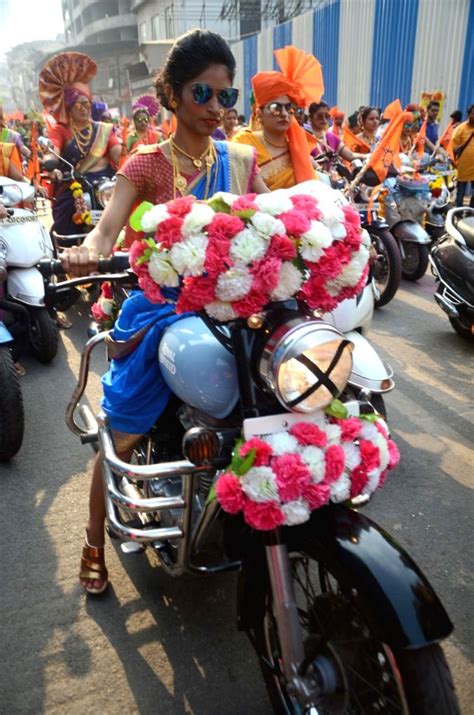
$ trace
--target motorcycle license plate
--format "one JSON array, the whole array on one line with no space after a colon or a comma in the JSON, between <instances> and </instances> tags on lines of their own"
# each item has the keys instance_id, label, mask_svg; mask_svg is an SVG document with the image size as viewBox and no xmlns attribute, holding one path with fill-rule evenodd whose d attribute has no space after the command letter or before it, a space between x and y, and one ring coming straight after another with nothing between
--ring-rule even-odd
<instances>
[{"instance_id":1,"label":"motorcycle license plate","mask_svg":"<svg viewBox=\"0 0 474 715\"><path fill-rule=\"evenodd\" d=\"M91 216L92 222L95 226L98 223L104 211L100 210L91 210Z\"/></svg>"},{"instance_id":2,"label":"motorcycle license plate","mask_svg":"<svg viewBox=\"0 0 474 715\"><path fill-rule=\"evenodd\" d=\"M303 422L313 422L320 414L320 412L307 414L299 413L285 413L255 418L249 418L243 421L243 428L244 438L247 440L253 437L288 431L293 425ZM360 403L356 400L343 403L350 417L357 417L360 413Z\"/></svg>"}]
</instances>

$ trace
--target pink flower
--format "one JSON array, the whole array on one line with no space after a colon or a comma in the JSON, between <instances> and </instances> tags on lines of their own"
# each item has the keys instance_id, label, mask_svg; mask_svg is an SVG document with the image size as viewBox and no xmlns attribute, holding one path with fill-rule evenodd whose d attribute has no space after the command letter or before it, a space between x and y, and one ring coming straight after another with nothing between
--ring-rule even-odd
<instances>
[{"instance_id":1,"label":"pink flower","mask_svg":"<svg viewBox=\"0 0 474 715\"><path fill-rule=\"evenodd\" d=\"M168 213L172 215L180 218L184 218L190 211L195 201L196 200L194 196L183 196L175 199L167 204Z\"/></svg>"},{"instance_id":2,"label":"pink flower","mask_svg":"<svg viewBox=\"0 0 474 715\"><path fill-rule=\"evenodd\" d=\"M352 251L357 251L360 247L362 240L362 236L360 230L351 226L347 229L347 234L343 242L350 247Z\"/></svg>"},{"instance_id":3,"label":"pink flower","mask_svg":"<svg viewBox=\"0 0 474 715\"><path fill-rule=\"evenodd\" d=\"M309 219L304 212L297 209L291 209L291 210L281 214L278 217L283 223L288 234L298 237L310 230L311 225Z\"/></svg>"},{"instance_id":4,"label":"pink flower","mask_svg":"<svg viewBox=\"0 0 474 715\"><path fill-rule=\"evenodd\" d=\"M296 257L297 253L295 245L291 239L286 236L275 235L271 239L270 245L265 256L265 259L273 258L277 258L283 261L286 260L292 260Z\"/></svg>"},{"instance_id":5,"label":"pink flower","mask_svg":"<svg viewBox=\"0 0 474 715\"><path fill-rule=\"evenodd\" d=\"M243 230L245 226L244 222L238 217L220 213L217 213L207 228L208 237L229 241L236 236L239 232Z\"/></svg>"},{"instance_id":6,"label":"pink flower","mask_svg":"<svg viewBox=\"0 0 474 715\"><path fill-rule=\"evenodd\" d=\"M385 469L380 476L379 481L377 488L381 488L384 484L388 475L389 469Z\"/></svg>"},{"instance_id":7,"label":"pink flower","mask_svg":"<svg viewBox=\"0 0 474 715\"><path fill-rule=\"evenodd\" d=\"M253 290L251 290L247 296L241 300L232 302L231 304L236 313L241 317L247 318L254 313L258 313L264 308L268 301L268 296Z\"/></svg>"},{"instance_id":8,"label":"pink flower","mask_svg":"<svg viewBox=\"0 0 474 715\"><path fill-rule=\"evenodd\" d=\"M326 280L333 279L340 275L342 269L342 265L338 257L336 249L332 247L326 248L323 255L317 263L317 274Z\"/></svg>"},{"instance_id":9,"label":"pink flower","mask_svg":"<svg viewBox=\"0 0 474 715\"><path fill-rule=\"evenodd\" d=\"M349 418L337 420L337 424L341 427L341 441L353 441L357 439L359 435L362 426L362 422L359 418L353 417L355 418Z\"/></svg>"},{"instance_id":10,"label":"pink flower","mask_svg":"<svg viewBox=\"0 0 474 715\"><path fill-rule=\"evenodd\" d=\"M280 496L283 501L290 501L295 500L301 497L305 486L311 482L311 473L298 454L286 454L282 456L274 458L270 464L276 476L276 480Z\"/></svg>"},{"instance_id":11,"label":"pink flower","mask_svg":"<svg viewBox=\"0 0 474 715\"><path fill-rule=\"evenodd\" d=\"M229 256L229 250L230 244L228 238L220 238L213 236L208 239L205 259L204 268L207 273L215 278L222 272L224 272L233 264Z\"/></svg>"},{"instance_id":12,"label":"pink flower","mask_svg":"<svg viewBox=\"0 0 474 715\"><path fill-rule=\"evenodd\" d=\"M344 240L341 240L334 243L333 248L342 266L346 265L350 262L352 255L353 249L352 251L351 245ZM360 238L359 243L360 243Z\"/></svg>"},{"instance_id":13,"label":"pink flower","mask_svg":"<svg viewBox=\"0 0 474 715\"><path fill-rule=\"evenodd\" d=\"M321 216L321 213L318 208L316 199L313 198L307 195L295 195L290 197L293 204L296 209L301 212L310 220L320 220Z\"/></svg>"},{"instance_id":14,"label":"pink flower","mask_svg":"<svg viewBox=\"0 0 474 715\"><path fill-rule=\"evenodd\" d=\"M221 475L216 482L216 495L220 505L225 511L231 514L235 514L242 510L244 503L244 496L240 482L232 473L227 472Z\"/></svg>"},{"instance_id":15,"label":"pink flower","mask_svg":"<svg viewBox=\"0 0 474 715\"><path fill-rule=\"evenodd\" d=\"M254 437L243 444L240 449L240 454L243 458L248 454L250 450L255 449L255 455L254 466L268 466L272 452L272 448L266 443L264 441Z\"/></svg>"},{"instance_id":16,"label":"pink flower","mask_svg":"<svg viewBox=\"0 0 474 715\"><path fill-rule=\"evenodd\" d=\"M300 443L306 446L314 446L322 448L326 446L327 442L327 435L316 425L309 423L302 422L294 425L290 430L290 434L294 436Z\"/></svg>"},{"instance_id":17,"label":"pink flower","mask_svg":"<svg viewBox=\"0 0 474 715\"><path fill-rule=\"evenodd\" d=\"M146 264L137 265L136 261L143 256L144 252L148 248L144 240L138 240L133 242L129 250L129 259L130 265L137 276L148 275L148 270Z\"/></svg>"},{"instance_id":18,"label":"pink flower","mask_svg":"<svg viewBox=\"0 0 474 715\"><path fill-rule=\"evenodd\" d=\"M361 293L365 286L367 281L368 269L368 264L364 269L360 279L356 285L352 287L346 287L341 290L338 296L338 302L348 298L352 298L356 296Z\"/></svg>"},{"instance_id":19,"label":"pink flower","mask_svg":"<svg viewBox=\"0 0 474 715\"><path fill-rule=\"evenodd\" d=\"M325 468L324 481L327 483L331 483L337 480L341 475L344 469L345 463L345 453L341 445L330 445L325 452Z\"/></svg>"},{"instance_id":20,"label":"pink flower","mask_svg":"<svg viewBox=\"0 0 474 715\"><path fill-rule=\"evenodd\" d=\"M180 313L191 311L196 311L200 310L209 303L215 300L215 279L209 276L185 277L183 284L177 303L177 312Z\"/></svg>"},{"instance_id":21,"label":"pink flower","mask_svg":"<svg viewBox=\"0 0 474 715\"><path fill-rule=\"evenodd\" d=\"M329 501L330 491L330 487L326 484L319 484L309 483L304 489L303 494L303 498L306 499L311 510L317 509L324 505Z\"/></svg>"},{"instance_id":22,"label":"pink flower","mask_svg":"<svg viewBox=\"0 0 474 715\"><path fill-rule=\"evenodd\" d=\"M248 211L250 210L257 211L258 207L255 203L255 199L258 194L252 193L238 197L231 207L232 212Z\"/></svg>"},{"instance_id":23,"label":"pink flower","mask_svg":"<svg viewBox=\"0 0 474 715\"><path fill-rule=\"evenodd\" d=\"M94 320L98 322L102 322L110 319L110 316L106 315L100 306L99 302L95 302L91 307L91 313Z\"/></svg>"},{"instance_id":24,"label":"pink flower","mask_svg":"<svg viewBox=\"0 0 474 715\"><path fill-rule=\"evenodd\" d=\"M149 301L153 303L163 303L164 299L158 286L149 275L147 272L139 276L138 283L140 287L144 292Z\"/></svg>"},{"instance_id":25,"label":"pink flower","mask_svg":"<svg viewBox=\"0 0 474 715\"><path fill-rule=\"evenodd\" d=\"M244 518L247 524L253 528L259 530L272 530L284 524L284 516L279 504L275 501L261 502L254 502L246 500L244 504Z\"/></svg>"},{"instance_id":26,"label":"pink flower","mask_svg":"<svg viewBox=\"0 0 474 715\"><path fill-rule=\"evenodd\" d=\"M361 465L366 472L370 472L380 466L380 450L375 444L367 440L360 440L359 445L361 460Z\"/></svg>"},{"instance_id":27,"label":"pink flower","mask_svg":"<svg viewBox=\"0 0 474 715\"><path fill-rule=\"evenodd\" d=\"M374 422L376 428L383 437L388 438L389 434L388 429L385 423L378 419L378 420Z\"/></svg>"},{"instance_id":28,"label":"pink flower","mask_svg":"<svg viewBox=\"0 0 474 715\"><path fill-rule=\"evenodd\" d=\"M174 243L180 242L183 238L182 233L183 219L177 216L171 216L170 218L163 220L159 225L155 237L156 241L166 248L171 248Z\"/></svg>"},{"instance_id":29,"label":"pink flower","mask_svg":"<svg viewBox=\"0 0 474 715\"><path fill-rule=\"evenodd\" d=\"M325 287L325 282L323 278L312 273L307 281L303 285L297 297L306 302L309 308L313 309L320 309L326 312L333 310L338 305L338 300L329 294Z\"/></svg>"},{"instance_id":30,"label":"pink flower","mask_svg":"<svg viewBox=\"0 0 474 715\"><path fill-rule=\"evenodd\" d=\"M389 459L389 463L388 467L390 470L396 467L400 460L400 453L396 444L393 440L389 439L388 441Z\"/></svg>"},{"instance_id":31,"label":"pink flower","mask_svg":"<svg viewBox=\"0 0 474 715\"><path fill-rule=\"evenodd\" d=\"M267 296L275 289L278 283L281 266L281 261L277 258L269 258L265 256L265 257L258 261L254 262L250 272L253 274L252 291L259 293L263 293Z\"/></svg>"},{"instance_id":32,"label":"pink flower","mask_svg":"<svg viewBox=\"0 0 474 715\"><path fill-rule=\"evenodd\" d=\"M351 205L346 205L341 208L344 214L344 224L347 230L349 226L353 226L355 228L360 229L360 218L359 214Z\"/></svg>"},{"instance_id":33,"label":"pink flower","mask_svg":"<svg viewBox=\"0 0 474 715\"><path fill-rule=\"evenodd\" d=\"M351 486L350 497L353 498L359 495L362 491L368 482L367 472L362 465L360 465L354 469L351 474Z\"/></svg>"}]
</instances>

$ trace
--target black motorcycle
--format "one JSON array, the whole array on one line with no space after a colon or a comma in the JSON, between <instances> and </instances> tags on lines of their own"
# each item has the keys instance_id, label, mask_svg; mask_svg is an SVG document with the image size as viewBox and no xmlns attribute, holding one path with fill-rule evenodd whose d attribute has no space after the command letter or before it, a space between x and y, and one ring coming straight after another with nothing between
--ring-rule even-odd
<instances>
[{"instance_id":1,"label":"black motorcycle","mask_svg":"<svg viewBox=\"0 0 474 715\"><path fill-rule=\"evenodd\" d=\"M431 251L430 260L432 271L438 283L435 299L438 304L447 315L452 326L458 335L467 340L474 341L474 209L460 207L452 209L447 214L445 229L446 233L436 242Z\"/></svg>"}]
</instances>

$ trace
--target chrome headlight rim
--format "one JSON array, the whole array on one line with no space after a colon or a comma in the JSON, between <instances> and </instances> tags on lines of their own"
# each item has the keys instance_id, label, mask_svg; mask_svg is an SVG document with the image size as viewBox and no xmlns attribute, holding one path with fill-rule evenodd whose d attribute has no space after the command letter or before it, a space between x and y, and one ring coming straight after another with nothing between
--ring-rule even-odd
<instances>
[{"instance_id":1,"label":"chrome headlight rim","mask_svg":"<svg viewBox=\"0 0 474 715\"><path fill-rule=\"evenodd\" d=\"M308 319L303 323L302 316L280 323L271 334L263 347L258 363L259 373L265 385L273 392L280 403L287 411L308 414L322 409L340 394L349 380L352 367L352 357L353 343L331 324L321 319ZM281 368L294 359L303 364L305 368L315 375L316 381L297 397L291 400L287 399L280 388L279 380ZM326 370L322 370L318 364L303 354L317 348L321 349L331 343L337 343L330 363ZM347 347L350 354L349 367L344 370L343 384L336 386L330 377L346 351ZM303 405L321 386L326 387L329 397L313 407Z\"/></svg>"},{"instance_id":2,"label":"chrome headlight rim","mask_svg":"<svg viewBox=\"0 0 474 715\"><path fill-rule=\"evenodd\" d=\"M111 197L115 186L115 182L108 180L100 184L97 190L97 198L102 207L105 208Z\"/></svg>"}]
</instances>

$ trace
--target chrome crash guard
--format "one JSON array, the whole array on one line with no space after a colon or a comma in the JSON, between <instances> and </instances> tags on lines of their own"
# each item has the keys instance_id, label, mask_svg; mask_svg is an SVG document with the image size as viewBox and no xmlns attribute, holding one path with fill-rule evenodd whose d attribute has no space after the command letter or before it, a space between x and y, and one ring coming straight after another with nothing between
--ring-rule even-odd
<instances>
[{"instance_id":1,"label":"chrome crash guard","mask_svg":"<svg viewBox=\"0 0 474 715\"><path fill-rule=\"evenodd\" d=\"M82 354L78 382L66 410L66 422L70 430L81 438L82 443L90 443L100 451L107 519L111 532L120 539L141 544L150 544L155 548L166 570L174 576L187 572L200 573L212 573L239 568L239 561L227 561L206 566L196 565L192 562L192 555L198 554L210 527L214 524L220 510L217 501L204 504L195 525L193 521L193 508L195 497L197 477L205 472L211 476L215 468L208 465L197 465L185 459L172 462L152 464L134 464L122 461L115 450L112 435L104 415L95 416L86 404L79 405L87 384L91 353L97 346L106 342L109 332L101 332L87 342ZM166 480L178 477L181 481L181 493L175 496L144 497L135 482L143 482L160 479ZM159 526L159 513L170 510L179 515L176 526ZM169 542L177 543L177 559L172 563L166 558L164 548ZM82 425L76 419L76 413L80 416ZM129 520L133 520L134 525L130 525ZM141 521L141 527L135 524Z\"/></svg>"}]
</instances>

